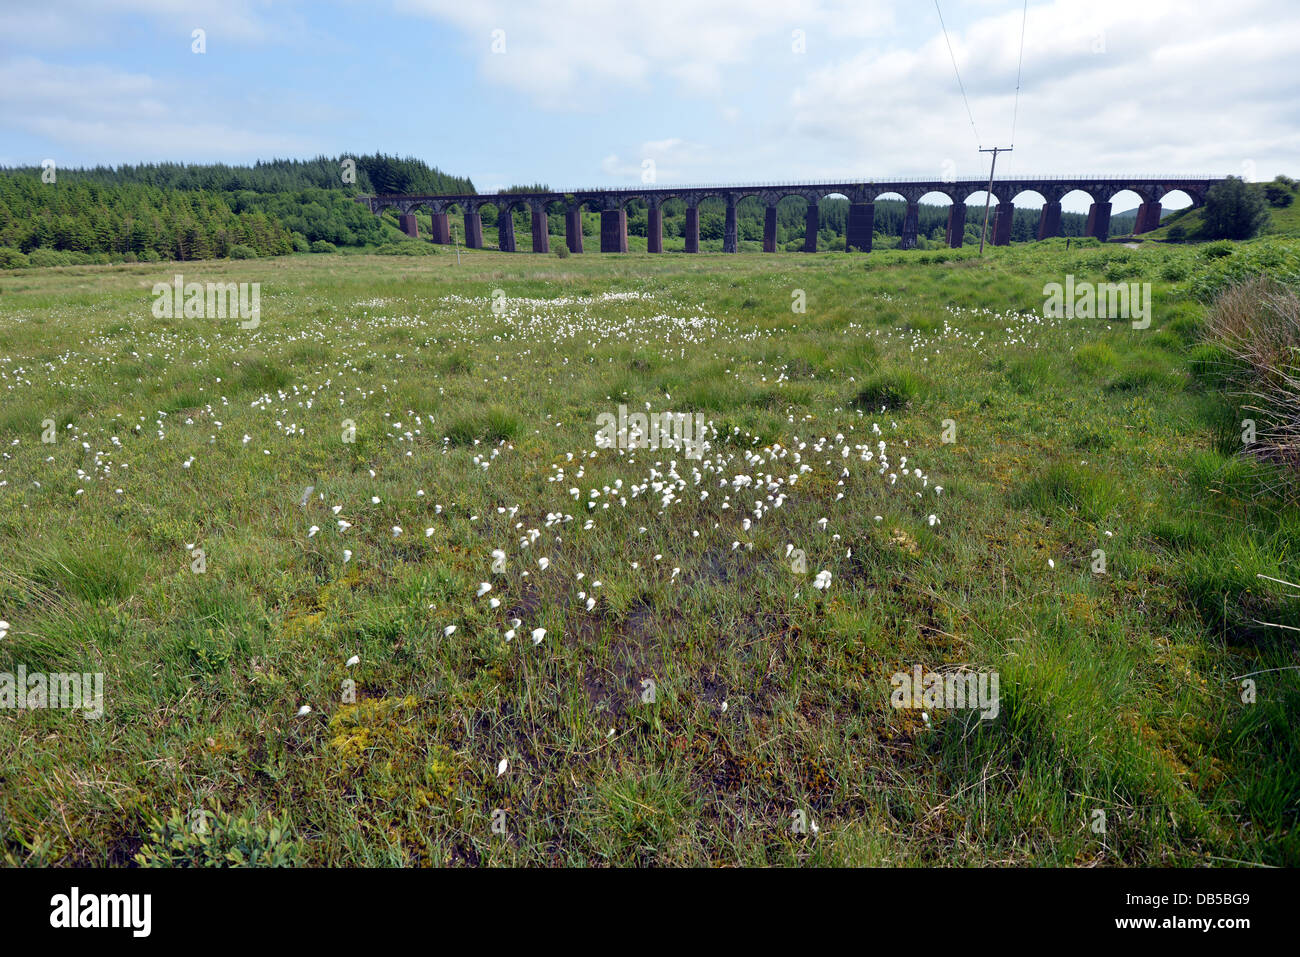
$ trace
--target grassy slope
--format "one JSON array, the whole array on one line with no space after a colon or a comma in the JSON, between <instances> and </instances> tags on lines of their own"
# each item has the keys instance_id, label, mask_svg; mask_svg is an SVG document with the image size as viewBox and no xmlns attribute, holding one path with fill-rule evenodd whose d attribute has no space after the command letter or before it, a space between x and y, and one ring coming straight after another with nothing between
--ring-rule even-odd
<instances>
[{"instance_id":1,"label":"grassy slope","mask_svg":"<svg viewBox=\"0 0 1300 957\"><path fill-rule=\"evenodd\" d=\"M1300 196L1289 207L1279 208L1269 207L1270 223L1262 232L1263 236L1286 238L1300 238ZM1164 218L1161 228L1142 235L1142 239L1167 240L1169 230L1176 224L1181 224L1186 230L1189 239L1197 240L1203 219L1202 209L1188 209L1180 216Z\"/></svg>"},{"instance_id":2,"label":"grassy slope","mask_svg":"<svg viewBox=\"0 0 1300 957\"><path fill-rule=\"evenodd\" d=\"M3 850L7 862L124 863L148 840L148 818L206 805L220 834L238 811L288 813L302 861L339 864L480 862L831 863L1300 863L1294 828L1300 767L1294 736L1300 690L1294 671L1258 675L1259 704L1243 705L1234 676L1294 663L1295 644L1251 620L1300 621L1254 573L1298 580L1297 510L1249 499L1261 468L1229 455L1233 411L1188 378L1186 357L1201 308L1161 275L1196 270L1190 249L1082 249L1047 243L937 261L930 254L526 257L480 252L418 258L317 256L185 265L186 278L263 282L263 326L151 317L149 288L174 270L146 266L23 271L0 278L0 614L13 628L0 646L0 670L104 670L109 715L98 723L60 712L0 712ZM719 429L706 478L665 510L654 489L632 498L626 489L668 471L667 453L590 453L597 414L628 405L705 412ZM891 709L889 674L916 664L999 671L1003 711L996 721ZM1121 322L1041 320L1043 282L1078 277L1154 280L1157 316L1148 331ZM741 523L765 493L719 488L719 477L797 474L792 457L743 458L778 441L812 469L748 530ZM897 475L902 454L929 479L892 485L840 444L874 446L879 424ZM801 808L820 826L816 837L791 834L790 813ZM191 574L187 542L206 549L207 574ZM785 564L787 543L807 551L807 575ZM54 447L37 440L46 416L60 424ZM506 809L508 837L490 833L494 808ZM339 702L346 678L358 681L360 704ZM492 549L508 553L505 575L491 573ZM908 401L881 415L874 405L894 393ZM819 569L834 573L825 594L810 587ZM941 442L942 420L956 420L958 442ZM791 314L793 290L806 292L808 313ZM494 289L509 296L504 316L488 306ZM1089 830L1096 809L1107 811L1106 835ZM341 442L342 419L356 421L356 443ZM1095 549L1106 550L1107 574L1091 572ZM645 677L657 684L655 704L640 701Z\"/></svg>"}]
</instances>

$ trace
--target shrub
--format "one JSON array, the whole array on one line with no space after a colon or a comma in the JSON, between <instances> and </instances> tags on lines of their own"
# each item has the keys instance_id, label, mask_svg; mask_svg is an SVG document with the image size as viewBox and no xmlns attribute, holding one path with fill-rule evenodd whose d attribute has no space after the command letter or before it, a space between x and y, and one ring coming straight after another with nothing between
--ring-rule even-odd
<instances>
[{"instance_id":1,"label":"shrub","mask_svg":"<svg viewBox=\"0 0 1300 957\"><path fill-rule=\"evenodd\" d=\"M40 267L68 265L71 261L66 253L54 250L42 248L32 249L28 256L30 265Z\"/></svg>"},{"instance_id":2,"label":"shrub","mask_svg":"<svg viewBox=\"0 0 1300 957\"><path fill-rule=\"evenodd\" d=\"M1292 188L1275 181L1263 185L1263 189L1266 200L1271 207L1278 208L1289 207L1294 201L1295 196Z\"/></svg>"},{"instance_id":3,"label":"shrub","mask_svg":"<svg viewBox=\"0 0 1300 957\"><path fill-rule=\"evenodd\" d=\"M1176 224L1171 227L1168 232L1167 237L1170 242L1177 243L1181 243L1185 241L1187 236L1187 228L1181 224Z\"/></svg>"},{"instance_id":4,"label":"shrub","mask_svg":"<svg viewBox=\"0 0 1300 957\"><path fill-rule=\"evenodd\" d=\"M557 258L564 259L570 257L570 251L566 242L559 242L553 251Z\"/></svg>"},{"instance_id":5,"label":"shrub","mask_svg":"<svg viewBox=\"0 0 1300 957\"><path fill-rule=\"evenodd\" d=\"M1209 268L1199 268L1191 283L1191 291L1197 300L1210 306L1226 289L1264 275L1282 283L1300 286L1300 245L1275 241L1263 243L1252 243L1236 247L1226 243L1212 245L1235 251L1233 255L1209 259Z\"/></svg>"},{"instance_id":6,"label":"shrub","mask_svg":"<svg viewBox=\"0 0 1300 957\"><path fill-rule=\"evenodd\" d=\"M0 246L0 268L17 268L29 265L29 257L16 248Z\"/></svg>"},{"instance_id":7,"label":"shrub","mask_svg":"<svg viewBox=\"0 0 1300 957\"><path fill-rule=\"evenodd\" d=\"M417 241L408 240L404 241L383 244L375 248L374 252L378 255L390 255L411 256L434 255L436 251L433 246Z\"/></svg>"},{"instance_id":8,"label":"shrub","mask_svg":"<svg viewBox=\"0 0 1300 957\"><path fill-rule=\"evenodd\" d=\"M1160 277L1165 280L1170 281L1178 281L1187 278L1189 272L1189 268L1184 262L1177 260L1171 260L1162 266L1160 272Z\"/></svg>"},{"instance_id":9,"label":"shrub","mask_svg":"<svg viewBox=\"0 0 1300 957\"><path fill-rule=\"evenodd\" d=\"M310 243L307 237L300 232L294 231L291 236L291 242L295 252L308 252L310 249Z\"/></svg>"},{"instance_id":10,"label":"shrub","mask_svg":"<svg viewBox=\"0 0 1300 957\"><path fill-rule=\"evenodd\" d=\"M310 244L309 248L311 253L333 253L337 252L337 247L331 242L324 240L316 240Z\"/></svg>"},{"instance_id":11,"label":"shrub","mask_svg":"<svg viewBox=\"0 0 1300 957\"><path fill-rule=\"evenodd\" d=\"M257 254L255 250L245 245L240 244L236 244L231 246L229 253L229 259L243 260L256 258Z\"/></svg>"},{"instance_id":12,"label":"shrub","mask_svg":"<svg viewBox=\"0 0 1300 957\"><path fill-rule=\"evenodd\" d=\"M1252 187L1238 177L1229 177L1207 191L1203 222L1206 233L1210 238L1237 239L1248 239L1258 234L1269 223L1269 214L1263 191Z\"/></svg>"}]
</instances>

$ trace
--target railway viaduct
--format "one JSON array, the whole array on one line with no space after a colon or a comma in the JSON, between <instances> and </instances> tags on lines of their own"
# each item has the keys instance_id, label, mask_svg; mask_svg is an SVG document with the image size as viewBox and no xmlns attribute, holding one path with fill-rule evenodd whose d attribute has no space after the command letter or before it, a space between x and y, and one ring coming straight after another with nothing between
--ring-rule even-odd
<instances>
[{"instance_id":1,"label":"railway viaduct","mask_svg":"<svg viewBox=\"0 0 1300 957\"><path fill-rule=\"evenodd\" d=\"M648 252L662 252L662 207L667 200L680 199L686 206L685 251L699 252L699 202L709 198L720 199L726 206L723 252L738 251L737 203L750 196L765 204L764 252L777 251L777 204L788 195L807 200L805 251L816 251L819 202L834 195L848 198L847 250L870 251L874 229L874 202L889 193L907 202L901 249L916 247L920 202L935 193L951 201L946 237L949 247L962 246L970 196L989 192L995 201L991 233L994 245L1009 245L1016 200L1025 193L1035 193L1043 201L1036 238L1043 239L1060 235L1062 197L1077 191L1091 199L1085 235L1107 239L1113 198L1126 190L1141 198L1134 233L1143 233L1159 227L1163 199L1175 190L1190 197L1193 208L1203 205L1207 191L1222 178L1176 176L1168 177L1018 177L989 181L902 179L886 181L596 189L561 192L522 192L451 195L376 195L356 198L377 215L389 206L397 209L403 231L417 237L416 209L430 212L433 243L451 243L450 210L454 205L463 213L465 245L471 249L484 247L480 209L491 204L498 212L499 249L516 252L513 211L521 207L530 211L533 252L549 253L548 212L558 208L566 214L565 242L572 253L583 253L582 210L600 212L600 252L627 252L627 204L638 199L648 208Z\"/></svg>"}]
</instances>

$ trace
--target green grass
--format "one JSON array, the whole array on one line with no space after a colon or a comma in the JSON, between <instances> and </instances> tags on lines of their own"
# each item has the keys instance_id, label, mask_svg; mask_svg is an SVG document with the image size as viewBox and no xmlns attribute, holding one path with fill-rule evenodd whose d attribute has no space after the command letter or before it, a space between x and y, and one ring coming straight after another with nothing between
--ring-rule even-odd
<instances>
[{"instance_id":1,"label":"green grass","mask_svg":"<svg viewBox=\"0 0 1300 957\"><path fill-rule=\"evenodd\" d=\"M58 710L0 711L0 855L7 864L287 863L309 865L1300 864L1297 671L1295 591L1256 576L1300 581L1300 510L1274 497L1272 467L1235 454L1231 426L1245 416L1215 385L1216 355L1195 344L1207 261L1195 248L1146 243L1132 251L1058 241L988 251L706 255L542 256L475 251L419 257L314 254L275 260L19 270L0 276L0 545L0 669L102 671L106 714L99 722ZM262 282L262 326L243 331L236 321L152 318L149 288L180 270L188 279ZM999 673L1000 716L891 708L891 674L917 666ZM1151 282L1157 298L1149 330L1122 321L1042 319L1043 285L1065 278ZM597 417L619 408L703 414L710 444L701 460L667 449L596 449ZM1295 245L1262 240L1224 259L1295 257ZM195 812L208 812L210 841L186 829ZM1257 682L1256 704L1242 702L1244 675ZM1090 831L1094 810L1107 812L1107 834ZM55 443L40 442L45 419L57 421ZM791 830L797 811L818 829Z\"/></svg>"}]
</instances>

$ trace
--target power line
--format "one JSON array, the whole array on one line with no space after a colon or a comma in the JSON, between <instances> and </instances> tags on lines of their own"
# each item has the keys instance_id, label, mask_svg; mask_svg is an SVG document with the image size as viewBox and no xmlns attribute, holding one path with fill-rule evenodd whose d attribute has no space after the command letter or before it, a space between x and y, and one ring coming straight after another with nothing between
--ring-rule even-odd
<instances>
[{"instance_id":1,"label":"power line","mask_svg":"<svg viewBox=\"0 0 1300 957\"><path fill-rule=\"evenodd\" d=\"M977 145L981 145L982 141L979 136L970 106L958 68L939 5L939 0L935 0L936 10L950 55L961 94L967 110L973 132L977 139Z\"/></svg>"},{"instance_id":2,"label":"power line","mask_svg":"<svg viewBox=\"0 0 1300 957\"><path fill-rule=\"evenodd\" d=\"M1025 0L1022 18L1022 29L1018 62L1016 91L1015 96L1015 105L1013 109L1013 119L1010 143L1014 146L1015 133L1018 114L1018 102L1021 86L1021 74L1023 62L1023 55L1025 32L1027 21L1027 10L1028 0Z\"/></svg>"}]
</instances>

